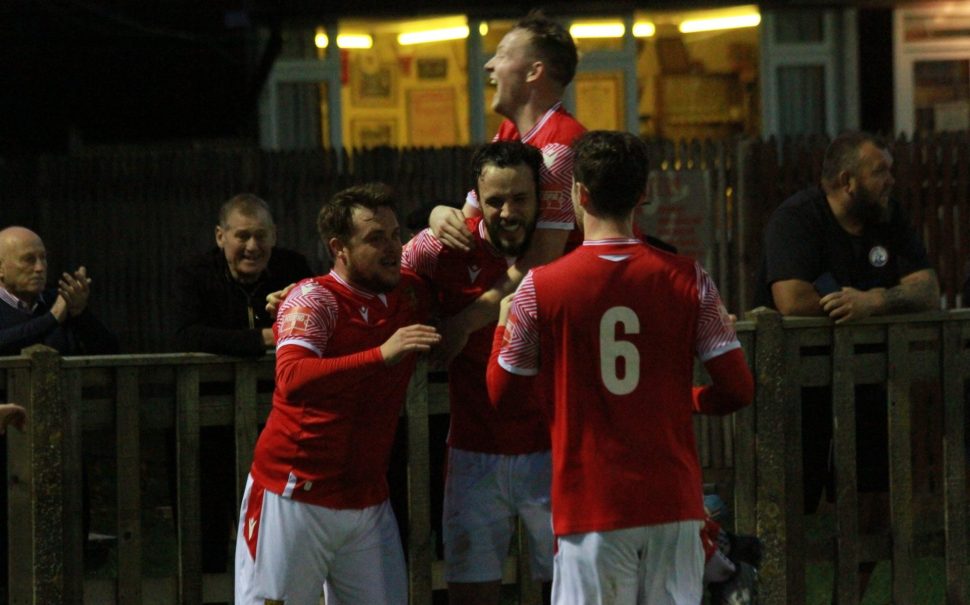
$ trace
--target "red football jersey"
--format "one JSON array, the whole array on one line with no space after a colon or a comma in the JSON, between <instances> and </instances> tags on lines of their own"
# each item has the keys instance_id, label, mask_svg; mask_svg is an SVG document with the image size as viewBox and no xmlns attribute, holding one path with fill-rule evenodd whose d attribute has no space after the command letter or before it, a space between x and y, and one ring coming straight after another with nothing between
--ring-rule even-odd
<instances>
[{"instance_id":1,"label":"red football jersey","mask_svg":"<svg viewBox=\"0 0 970 605\"><path fill-rule=\"evenodd\" d=\"M296 500L334 508L363 508L380 503L388 497L386 477L389 455L408 384L418 357L410 355L394 366L385 366L379 347L399 328L426 321L430 302L426 287L416 274L403 270L400 284L390 292L378 295L355 288L332 271L327 275L302 281L291 291L279 310L275 328L277 336L276 386L272 409L255 448L252 476L270 491Z\"/></svg>"},{"instance_id":2,"label":"red football jersey","mask_svg":"<svg viewBox=\"0 0 970 605\"><path fill-rule=\"evenodd\" d=\"M553 505L554 529L557 535L609 530L703 518L701 471L694 442L692 384L695 355L705 362L740 347L712 280L692 259L664 252L634 240L585 241L584 245L566 256L529 273L516 293L498 363L513 375L540 375L552 391Z\"/></svg>"},{"instance_id":3,"label":"red football jersey","mask_svg":"<svg viewBox=\"0 0 970 605\"><path fill-rule=\"evenodd\" d=\"M526 134L519 133L514 123L507 119L503 121L492 141L521 141L539 149L542 153L543 163L540 169L540 203L537 228L572 230L571 238L577 237L578 231L575 227L575 216L571 201L571 187L574 156L571 147L575 140L587 130L557 102L537 122ZM477 207L478 203L472 190L467 201ZM583 240L579 233L578 242Z\"/></svg>"},{"instance_id":4,"label":"red football jersey","mask_svg":"<svg viewBox=\"0 0 970 605\"><path fill-rule=\"evenodd\" d=\"M511 455L549 450L550 446L548 426L539 404L525 405L515 409L497 410L489 403L485 379L486 367L490 355L495 323L470 334L468 343L449 366L450 423L448 441L449 446L469 451ZM465 252L446 247L426 229L415 236L404 248L401 263L412 269L431 284L441 312L444 318L453 315L475 300L503 275L514 258L505 257L486 240L483 217L465 220L476 242L471 251Z\"/></svg>"}]
</instances>

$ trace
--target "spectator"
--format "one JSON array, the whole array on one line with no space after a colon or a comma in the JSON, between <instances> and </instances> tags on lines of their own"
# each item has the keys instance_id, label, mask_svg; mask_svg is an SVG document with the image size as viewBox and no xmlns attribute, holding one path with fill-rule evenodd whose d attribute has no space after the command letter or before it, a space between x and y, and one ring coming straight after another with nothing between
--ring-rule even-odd
<instances>
[{"instance_id":1,"label":"spectator","mask_svg":"<svg viewBox=\"0 0 970 605\"><path fill-rule=\"evenodd\" d=\"M759 273L756 303L777 309L783 315L828 316L838 323L856 321L870 316L925 311L939 307L939 284L924 247L891 194L893 183L891 153L882 141L868 133L852 132L837 136L825 151L820 184L797 193L781 204L770 217L765 236L765 254ZM869 533L886 528L888 476L887 410L885 389L880 385L856 385L856 447L861 531ZM826 486L832 496L832 471L829 453L832 433L831 388L804 388L802 396L803 472L806 511L813 513ZM862 565L861 583L864 590L873 563Z\"/></svg>"},{"instance_id":2,"label":"spectator","mask_svg":"<svg viewBox=\"0 0 970 605\"><path fill-rule=\"evenodd\" d=\"M36 344L45 344L65 355L116 353L118 349L117 340L94 315L88 308L91 281L83 265L72 273L63 273L57 288L47 288L47 259L45 245L37 234L23 227L11 226L0 231L0 328L0 355L18 355L23 348Z\"/></svg>"},{"instance_id":3,"label":"spectator","mask_svg":"<svg viewBox=\"0 0 970 605\"><path fill-rule=\"evenodd\" d=\"M276 246L276 229L267 203L253 194L239 194L222 205L215 230L216 247L185 262L178 270L176 280L176 333L178 350L204 352L240 356L260 356L273 346L272 319L263 309L265 299L268 294L312 275L304 255Z\"/></svg>"},{"instance_id":4,"label":"spectator","mask_svg":"<svg viewBox=\"0 0 970 605\"><path fill-rule=\"evenodd\" d=\"M176 278L176 332L179 350L251 357L262 355L273 345L272 319L263 309L263 300L267 294L311 275L306 259L298 253L275 247L276 231L268 204L255 195L241 194L233 197L221 206L215 231L215 248L188 260L179 267ZM235 519L236 486L234 428L226 425L202 427L200 438L206 450L200 461L201 485L202 568L204 572L221 573L227 570L229 546Z\"/></svg>"}]
</instances>

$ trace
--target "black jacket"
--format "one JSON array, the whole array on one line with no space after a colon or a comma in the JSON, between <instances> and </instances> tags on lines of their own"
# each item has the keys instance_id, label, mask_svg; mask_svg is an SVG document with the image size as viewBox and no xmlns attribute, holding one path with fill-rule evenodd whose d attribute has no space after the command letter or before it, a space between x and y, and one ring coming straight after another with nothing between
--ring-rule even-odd
<instances>
[{"instance_id":1,"label":"black jacket","mask_svg":"<svg viewBox=\"0 0 970 605\"><path fill-rule=\"evenodd\" d=\"M266 269L256 283L244 285L233 280L222 250L216 247L204 254L191 258L178 268L176 276L176 332L177 350L203 352L240 356L260 356L266 352L261 333L262 329L271 327L272 321L265 311L266 295L312 275L304 255L281 248L274 248Z\"/></svg>"},{"instance_id":2,"label":"black jacket","mask_svg":"<svg viewBox=\"0 0 970 605\"><path fill-rule=\"evenodd\" d=\"M57 297L57 289L49 289L43 293L37 306L32 314L15 308L0 300L0 356L19 355L22 349L35 344L44 344L55 349L63 355L110 354L118 352L118 341L94 315L90 310L86 309L80 314L74 317L69 317L63 324L59 323L49 311Z\"/></svg>"}]
</instances>

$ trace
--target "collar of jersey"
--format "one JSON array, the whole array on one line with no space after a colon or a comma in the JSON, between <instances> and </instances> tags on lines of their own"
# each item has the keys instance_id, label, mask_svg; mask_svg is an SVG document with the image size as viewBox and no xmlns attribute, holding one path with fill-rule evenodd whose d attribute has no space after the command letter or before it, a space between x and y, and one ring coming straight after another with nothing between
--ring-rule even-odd
<instances>
[{"instance_id":1,"label":"collar of jersey","mask_svg":"<svg viewBox=\"0 0 970 605\"><path fill-rule=\"evenodd\" d=\"M640 240L633 238L609 238L611 239L595 240L587 240L583 242L583 246L603 246L626 245L635 245L640 243Z\"/></svg>"},{"instance_id":2,"label":"collar of jersey","mask_svg":"<svg viewBox=\"0 0 970 605\"><path fill-rule=\"evenodd\" d=\"M520 137L520 138L523 143L527 143L544 125L552 116L552 115L558 111L561 106L561 101L557 101L554 105L547 110L536 124L525 134Z\"/></svg>"},{"instance_id":3,"label":"collar of jersey","mask_svg":"<svg viewBox=\"0 0 970 605\"><path fill-rule=\"evenodd\" d=\"M357 295L364 298L371 299L376 298L382 301L386 307L387 301L386 294L380 293L373 293L354 286L342 278L335 270L331 269L330 275L333 279L352 292Z\"/></svg>"}]
</instances>

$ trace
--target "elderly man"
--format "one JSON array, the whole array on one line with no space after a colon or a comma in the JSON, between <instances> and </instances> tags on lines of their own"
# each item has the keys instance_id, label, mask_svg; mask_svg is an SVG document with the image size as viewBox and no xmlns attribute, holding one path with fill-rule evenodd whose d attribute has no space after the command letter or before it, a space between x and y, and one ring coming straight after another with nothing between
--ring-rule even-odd
<instances>
[{"instance_id":1,"label":"elderly man","mask_svg":"<svg viewBox=\"0 0 970 605\"><path fill-rule=\"evenodd\" d=\"M272 319L263 309L264 299L268 294L312 275L304 255L276 246L276 229L267 203L254 194L239 194L222 204L215 230L215 247L203 254L190 259L178 269L176 280L176 327L177 349L184 351L196 351L239 356L260 356L273 346Z\"/></svg>"},{"instance_id":2,"label":"elderly man","mask_svg":"<svg viewBox=\"0 0 970 605\"><path fill-rule=\"evenodd\" d=\"M272 318L262 310L265 295L309 276L311 272L304 256L292 251L275 247L276 229L267 203L254 194L238 194L221 205L215 232L216 247L185 262L178 270L176 278L176 333L178 349L246 357L256 357L264 354L274 343L271 326ZM208 452L201 458L202 483L202 563L204 572L226 572L234 519L235 489L233 430L231 426L203 426L201 437Z\"/></svg>"},{"instance_id":3,"label":"elderly man","mask_svg":"<svg viewBox=\"0 0 970 605\"><path fill-rule=\"evenodd\" d=\"M47 288L48 261L44 243L36 233L24 227L12 226L0 231L0 355L18 355L23 348L37 344L45 344L66 355L115 353L118 348L117 340L94 315L88 308L91 280L83 266L72 273L63 273L56 288ZM17 427L23 423L22 408L5 408L5 417ZM0 522L6 522L6 480L0 488ZM7 547L5 538L0 541L0 573L5 578ZM6 446L0 441L0 467L6 467ZM89 517L85 510L85 524Z\"/></svg>"},{"instance_id":4,"label":"elderly man","mask_svg":"<svg viewBox=\"0 0 970 605\"><path fill-rule=\"evenodd\" d=\"M23 227L13 226L0 231L0 355L17 355L23 348L36 344L45 344L66 355L115 353L118 347L116 339L88 309L91 280L83 266L72 273L63 273L56 289L47 287L47 274L48 264L45 246L37 233Z\"/></svg>"}]
</instances>

